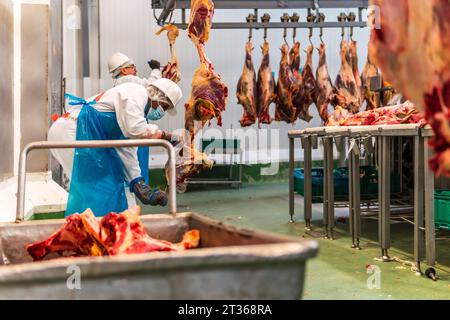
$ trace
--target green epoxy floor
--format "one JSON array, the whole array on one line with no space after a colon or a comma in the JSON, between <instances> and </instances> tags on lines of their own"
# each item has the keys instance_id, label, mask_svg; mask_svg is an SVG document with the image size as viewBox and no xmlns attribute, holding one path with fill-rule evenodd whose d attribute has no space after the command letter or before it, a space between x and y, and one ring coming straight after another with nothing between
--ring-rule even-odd
<instances>
[{"instance_id":1,"label":"green epoxy floor","mask_svg":"<svg viewBox=\"0 0 450 320\"><path fill-rule=\"evenodd\" d=\"M358 252L350 248L351 241L348 231L348 225L344 223L338 224L336 230L336 240L332 241L315 236L321 232L322 213L319 205L314 205L314 236L305 234L302 216L302 199L297 197L296 220L294 224L288 223L288 194L287 183L282 184L261 184L248 185L239 190L223 189L189 192L178 197L179 211L197 212L224 222L294 236L316 239L320 245L320 255L308 263L304 299L400 299L404 300L421 299L450 299L450 233L443 233L447 238L437 241L437 251L439 282L434 282L424 277L420 277L411 272L409 267L395 262L387 263L377 262L374 258L379 256L380 252L377 242L377 221L363 220L363 237L361 245L364 249ZM408 224L394 224L392 228L392 247L390 255L409 261L413 260L413 226ZM381 290L368 290L367 285L368 275L366 269L368 265L378 265L381 270ZM145 208L146 213L161 213L157 210Z\"/></svg>"}]
</instances>

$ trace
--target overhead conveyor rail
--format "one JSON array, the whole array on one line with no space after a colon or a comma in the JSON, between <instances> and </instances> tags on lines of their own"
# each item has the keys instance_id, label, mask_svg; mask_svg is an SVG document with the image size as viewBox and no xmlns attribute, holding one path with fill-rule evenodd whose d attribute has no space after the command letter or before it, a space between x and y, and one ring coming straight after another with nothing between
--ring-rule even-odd
<instances>
[{"instance_id":1,"label":"overhead conveyor rail","mask_svg":"<svg viewBox=\"0 0 450 320\"><path fill-rule=\"evenodd\" d=\"M363 20L363 10L370 8L367 0L302 0L292 1L288 0L280 1L267 0L253 1L227 0L214 0L215 9L250 9L255 11L256 22L213 22L212 29L276 29L329 28L363 28L368 26L367 22ZM187 29L188 25L185 11L191 7L191 1L181 0L152 0L152 7L159 26L168 23L167 19L171 20L172 15L174 10L182 10L181 22L173 22L172 24L183 30ZM265 21L258 22L260 18L257 10L272 10L275 9L308 9L308 16L314 15L313 21L304 17L305 22L294 20L287 22L275 22ZM349 17L344 21L322 21L320 11L322 9L358 9L357 20ZM157 9L162 9L159 18L156 14Z\"/></svg>"}]
</instances>

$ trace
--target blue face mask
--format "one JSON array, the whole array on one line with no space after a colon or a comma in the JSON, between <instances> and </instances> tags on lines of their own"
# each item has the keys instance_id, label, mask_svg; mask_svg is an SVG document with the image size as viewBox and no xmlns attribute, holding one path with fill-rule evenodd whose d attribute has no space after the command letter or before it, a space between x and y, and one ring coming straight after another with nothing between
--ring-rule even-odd
<instances>
[{"instance_id":1,"label":"blue face mask","mask_svg":"<svg viewBox=\"0 0 450 320\"><path fill-rule=\"evenodd\" d=\"M150 107L150 109L147 115L147 120L153 121L157 121L161 119L165 116L165 112L163 108L160 106L159 105L157 109Z\"/></svg>"}]
</instances>

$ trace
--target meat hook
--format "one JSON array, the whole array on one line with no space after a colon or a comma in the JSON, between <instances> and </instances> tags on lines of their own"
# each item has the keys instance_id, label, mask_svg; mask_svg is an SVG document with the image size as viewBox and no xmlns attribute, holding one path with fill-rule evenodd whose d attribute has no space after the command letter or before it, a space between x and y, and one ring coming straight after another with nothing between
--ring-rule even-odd
<instances>
[{"instance_id":1,"label":"meat hook","mask_svg":"<svg viewBox=\"0 0 450 320\"><path fill-rule=\"evenodd\" d=\"M309 13L307 17L307 22L309 23L313 23L315 22L317 17L313 13ZM314 48L314 44L312 42L313 33L313 29L311 26L309 29L309 41L312 47L313 46Z\"/></svg>"},{"instance_id":2,"label":"meat hook","mask_svg":"<svg viewBox=\"0 0 450 320\"><path fill-rule=\"evenodd\" d=\"M293 23L298 23L300 19L300 15L299 17L298 13L294 13L290 18L290 21ZM295 45L297 34L297 28L294 27L293 30L293 42Z\"/></svg>"},{"instance_id":3,"label":"meat hook","mask_svg":"<svg viewBox=\"0 0 450 320\"><path fill-rule=\"evenodd\" d=\"M282 17L281 15L281 22L285 23L289 23L290 19L290 17L288 13L284 13ZM286 37L287 39L287 28L284 28L284 33L283 35L284 41L289 47L289 42L288 44Z\"/></svg>"},{"instance_id":4,"label":"meat hook","mask_svg":"<svg viewBox=\"0 0 450 320\"><path fill-rule=\"evenodd\" d=\"M320 23L326 22L325 21L326 17L325 14L321 13L320 12L318 19ZM323 27L320 28L320 33L319 37L322 44L324 44L323 37L322 39L323 35Z\"/></svg>"},{"instance_id":5,"label":"meat hook","mask_svg":"<svg viewBox=\"0 0 450 320\"><path fill-rule=\"evenodd\" d=\"M271 18L271 16L267 13L265 13L261 18L262 23L266 24L270 22ZM267 29L268 31L267 27L264 27L264 40L266 43L267 39Z\"/></svg>"},{"instance_id":6,"label":"meat hook","mask_svg":"<svg viewBox=\"0 0 450 320\"><path fill-rule=\"evenodd\" d=\"M341 12L339 16L338 17L338 21L341 22L345 22L347 20L347 16L345 12ZM340 28L342 29L341 38L342 36L341 44L344 40L345 36L345 27Z\"/></svg>"},{"instance_id":7,"label":"meat hook","mask_svg":"<svg viewBox=\"0 0 450 320\"><path fill-rule=\"evenodd\" d=\"M246 19L247 21L247 23L251 24L256 22L257 20L257 19L255 14L249 14ZM253 35L253 29L251 26L249 29L249 43L252 39Z\"/></svg>"},{"instance_id":8,"label":"meat hook","mask_svg":"<svg viewBox=\"0 0 450 320\"><path fill-rule=\"evenodd\" d=\"M347 21L353 23L356 21L356 14L354 12L350 12L347 17ZM353 39L354 27L352 27L354 26L350 27L350 38L353 42Z\"/></svg>"}]
</instances>

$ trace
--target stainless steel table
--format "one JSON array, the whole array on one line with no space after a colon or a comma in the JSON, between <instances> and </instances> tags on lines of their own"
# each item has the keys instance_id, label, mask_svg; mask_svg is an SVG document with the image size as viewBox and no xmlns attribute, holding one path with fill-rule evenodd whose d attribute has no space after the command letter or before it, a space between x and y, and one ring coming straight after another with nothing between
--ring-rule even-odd
<instances>
[{"instance_id":1,"label":"stainless steel table","mask_svg":"<svg viewBox=\"0 0 450 320\"><path fill-rule=\"evenodd\" d=\"M391 146L393 138L402 137L414 137L415 141L414 171L415 175L415 201L414 245L415 259L419 268L422 260L426 259L428 265L435 266L434 186L434 176L428 165L430 150L426 146L427 141L432 137L432 131L429 127L424 129L416 125L401 125L315 128L289 132L290 146L290 207L289 211L292 223L295 213L294 172L295 166L295 139L301 139L304 155L304 189L305 193L304 210L304 216L307 231L311 230L312 208L312 150L318 147L317 139L322 138L324 143L324 217L325 237L332 239L335 225L334 206L334 185L333 172L334 166L333 147L334 141L347 137L349 141L349 165L350 169L349 186L350 199L349 204L350 230L352 237L352 247L360 250L361 226L360 159L361 151L360 146L365 140L376 138L378 145L377 152L379 167L379 178L383 183L379 183L379 208L378 212L379 224L379 239L383 261L390 261L388 250L391 246L390 234L391 204L390 176L391 170Z\"/></svg>"}]
</instances>

